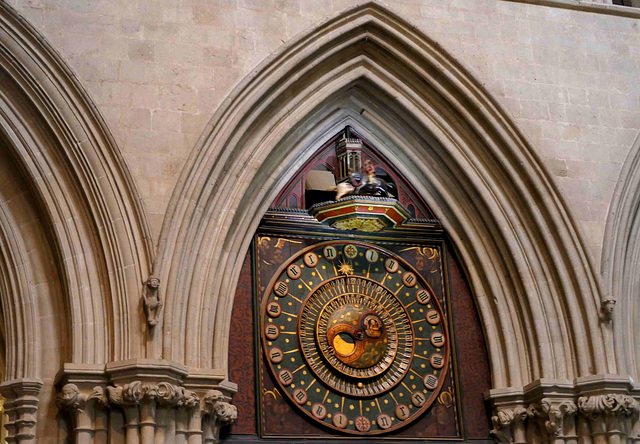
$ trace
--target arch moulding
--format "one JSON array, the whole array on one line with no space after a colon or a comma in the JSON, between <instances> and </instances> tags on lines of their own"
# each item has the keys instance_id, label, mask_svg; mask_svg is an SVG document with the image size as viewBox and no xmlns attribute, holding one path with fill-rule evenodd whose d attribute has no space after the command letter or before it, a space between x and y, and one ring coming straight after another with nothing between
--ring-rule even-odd
<instances>
[{"instance_id":1,"label":"arch moulding","mask_svg":"<svg viewBox=\"0 0 640 444\"><path fill-rule=\"evenodd\" d=\"M128 169L105 123L86 92L60 57L40 34L4 2L0 7L0 61L2 88L0 107L1 128L13 155L34 189L57 254L70 317L71 352L68 361L85 364L101 364L144 354L144 343L131 343L130 330L139 331L139 299L131 294L139 295L153 259L152 244L140 199ZM82 266L76 257L83 257L89 266Z\"/></svg>"},{"instance_id":2,"label":"arch moulding","mask_svg":"<svg viewBox=\"0 0 640 444\"><path fill-rule=\"evenodd\" d=\"M3 174L3 181L17 176L23 189L15 192L4 182L0 194L0 291L2 295L3 322L8 329L5 380L0 388L7 401L9 440L19 436L18 442L35 442L37 416L55 415L37 409L51 409L51 386L39 394L44 380L52 381L60 369L61 375L79 369L86 373L102 375L108 362L145 356L145 342L139 333L143 319L140 307L140 293L153 259L152 243L140 200L128 170L112 136L89 97L62 59L38 32L6 3L0 4L0 166L12 165L16 176ZM44 308L59 308L62 313L45 312ZM46 332L59 330L57 336Z\"/></svg>"},{"instance_id":3,"label":"arch moulding","mask_svg":"<svg viewBox=\"0 0 640 444\"><path fill-rule=\"evenodd\" d=\"M640 377L640 356L637 352L638 344L638 325L640 325L640 315L638 304L638 296L640 289L640 200L640 136L638 136L632 146L623 166L612 201L605 231L601 270L604 286L604 299L610 304L608 309L616 311L613 327L616 355L620 372L626 373L636 380Z\"/></svg>"},{"instance_id":4,"label":"arch moulding","mask_svg":"<svg viewBox=\"0 0 640 444\"><path fill-rule=\"evenodd\" d=\"M618 377L612 347L598 315L601 301L597 277L590 265L578 230L536 153L489 94L442 48L391 12L375 3L361 3L327 20L292 41L254 70L229 96L208 124L180 177L163 226L154 270L166 284L166 303L162 323L162 358L183 364L192 371L226 378L229 325L235 288L246 251L263 213L283 185L325 139L348 123L376 144L426 198L455 244L471 284L486 335L492 371L493 389L487 396L497 410L511 419L496 414L496 434L514 423L514 410L552 395L575 406L578 394L598 396L610 390L627 393L632 385L627 377Z\"/></svg>"}]
</instances>

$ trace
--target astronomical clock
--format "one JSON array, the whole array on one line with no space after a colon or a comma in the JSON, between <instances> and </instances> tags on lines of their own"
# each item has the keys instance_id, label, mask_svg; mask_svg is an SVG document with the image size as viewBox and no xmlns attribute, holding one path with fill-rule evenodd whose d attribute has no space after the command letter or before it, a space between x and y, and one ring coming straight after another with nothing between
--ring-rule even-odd
<instances>
[{"instance_id":1,"label":"astronomical clock","mask_svg":"<svg viewBox=\"0 0 640 444\"><path fill-rule=\"evenodd\" d=\"M266 214L254 239L252 254L253 298L252 304L255 353L257 435L263 438L350 439L423 439L458 440L487 437L464 424L470 420L480 422L478 429L489 428L480 393L489 382L485 348L470 294L452 294L448 245L442 227L407 183L374 150L367 151L361 139L344 134L332 143L320 163L335 168L309 168L299 176L305 190L294 179ZM460 369L456 335L464 337L461 350L465 355ZM460 269L452 279L460 281ZM310 180L312 170L321 172Z\"/></svg>"},{"instance_id":2,"label":"astronomical clock","mask_svg":"<svg viewBox=\"0 0 640 444\"><path fill-rule=\"evenodd\" d=\"M262 342L265 358L282 394L311 420L340 432L356 435L371 435L385 433L403 427L420 417L435 401L445 380L449 362L449 344L445 316L429 284L412 266L394 253L375 244L349 240L337 240L317 243L294 254L277 271L267 286L260 312Z\"/></svg>"}]
</instances>

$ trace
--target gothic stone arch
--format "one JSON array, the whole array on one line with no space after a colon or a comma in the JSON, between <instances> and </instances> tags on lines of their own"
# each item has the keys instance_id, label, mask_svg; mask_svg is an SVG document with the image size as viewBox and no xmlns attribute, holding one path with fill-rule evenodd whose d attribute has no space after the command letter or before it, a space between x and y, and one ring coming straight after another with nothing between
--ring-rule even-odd
<instances>
[{"instance_id":1,"label":"gothic stone arch","mask_svg":"<svg viewBox=\"0 0 640 444\"><path fill-rule=\"evenodd\" d=\"M45 40L7 5L1 5L0 10L2 24L0 36L0 65L2 72L3 91L1 112L2 130L16 158L37 192L60 258L64 284L69 303L72 340L71 362L104 364L109 361L127 358L144 353L143 343L128 343L133 339L127 332L140 322L138 300L130 299L129 294L139 294L143 281L147 278L152 255L150 236L138 196L126 166L104 122L71 72ZM86 267L72 257L83 257L90 266Z\"/></svg>"},{"instance_id":2,"label":"gothic stone arch","mask_svg":"<svg viewBox=\"0 0 640 444\"><path fill-rule=\"evenodd\" d=\"M640 356L636 351L638 344L637 326L640 320L637 303L640 286L640 240L640 136L635 141L625 161L613 198L605 232L601 271L605 292L603 310L615 310L616 314L613 326L616 354L619 371L628 374L637 381L640 374Z\"/></svg>"},{"instance_id":3,"label":"gothic stone arch","mask_svg":"<svg viewBox=\"0 0 640 444\"><path fill-rule=\"evenodd\" d=\"M348 123L376 143L428 200L455 243L469 277L484 326L491 360L494 390L488 395L496 408L496 434L514 422L514 409L554 392L573 400L577 394L588 394L613 387L628 391L629 379L594 375L616 373L616 363L599 317L600 297L597 278L587 259L580 234L538 158L495 101L450 55L397 16L376 4L363 3L329 19L286 45L252 72L223 103L201 137L180 178L165 219L154 269L167 284L165 313L162 322L162 357L225 379L227 366L228 330L234 292L245 251L264 211L282 186L328 135Z\"/></svg>"},{"instance_id":4,"label":"gothic stone arch","mask_svg":"<svg viewBox=\"0 0 640 444\"><path fill-rule=\"evenodd\" d=\"M52 380L63 365L65 370L77 368L96 373L103 372L106 362L144 356L145 342L137 333L143 321L138 294L149 272L152 256L149 232L135 187L113 140L88 96L59 56L36 31L4 2L0 7L0 138L4 175L3 194L0 204L0 277L4 323L7 328L7 379L2 385L2 392L8 400L6 406L10 418L9 439L19 435L19 442L34 442L38 393L44 379ZM47 386L40 395L50 422L57 412L50 410L53 387ZM40 428L39 437L52 432ZM51 354L43 360L45 347Z\"/></svg>"}]
</instances>

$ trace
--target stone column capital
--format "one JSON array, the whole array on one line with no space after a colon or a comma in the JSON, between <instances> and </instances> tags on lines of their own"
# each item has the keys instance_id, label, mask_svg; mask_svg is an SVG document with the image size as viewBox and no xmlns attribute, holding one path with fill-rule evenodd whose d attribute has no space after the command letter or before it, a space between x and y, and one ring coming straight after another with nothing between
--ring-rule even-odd
<instances>
[{"instance_id":1,"label":"stone column capital","mask_svg":"<svg viewBox=\"0 0 640 444\"><path fill-rule=\"evenodd\" d=\"M563 399L544 398L538 402L531 403L528 408L528 417L543 421L546 432L551 436L561 436L563 433L563 425L565 417L574 415L577 411L577 405L573 400Z\"/></svg>"},{"instance_id":2,"label":"stone column capital","mask_svg":"<svg viewBox=\"0 0 640 444\"><path fill-rule=\"evenodd\" d=\"M8 399L27 396L37 397L43 385L43 381L36 378L23 378L19 379L16 379L3 382L0 385L0 393L4 397Z\"/></svg>"},{"instance_id":3,"label":"stone column capital","mask_svg":"<svg viewBox=\"0 0 640 444\"><path fill-rule=\"evenodd\" d=\"M215 421L219 422L222 425L227 425L231 424L237 420L238 414L236 406L233 405L226 401L229 399L219 390L209 390L203 398L203 414L215 417Z\"/></svg>"},{"instance_id":4,"label":"stone column capital","mask_svg":"<svg viewBox=\"0 0 640 444\"><path fill-rule=\"evenodd\" d=\"M220 428L235 421L238 413L236 407L231 404L231 398L237 390L237 386L225 379L225 373L219 370L193 369L171 361L140 358L108 363L102 366L78 364L65 364L63 371L58 376L58 386L60 390L57 401L58 407L72 413L71 417L76 436L75 442L84 444L100 434L101 442L106 442L108 431L105 426L108 416L114 414L124 416L125 439L144 444L161 441L169 433L175 436L176 442L199 443L202 435L205 442L217 442Z\"/></svg>"},{"instance_id":5,"label":"stone column capital","mask_svg":"<svg viewBox=\"0 0 640 444\"><path fill-rule=\"evenodd\" d=\"M637 415L640 411L640 407L637 401L632 397L628 395L616 393L604 394L588 396L583 396L578 399L578 407L581 413L589 417L597 415L616 416L628 416Z\"/></svg>"},{"instance_id":6,"label":"stone column capital","mask_svg":"<svg viewBox=\"0 0 640 444\"><path fill-rule=\"evenodd\" d=\"M107 387L109 400L115 405L126 406L137 405L142 399L145 394L141 381L135 381L128 384L114 387Z\"/></svg>"},{"instance_id":7,"label":"stone column capital","mask_svg":"<svg viewBox=\"0 0 640 444\"><path fill-rule=\"evenodd\" d=\"M23 444L31 443L35 443L36 437L36 430L37 412L39 400L38 396L43 384L41 380L33 378L24 378L6 381L0 384L0 393L5 397L6 401L4 407L9 420L5 425L7 431L6 442L19 442Z\"/></svg>"},{"instance_id":8,"label":"stone column capital","mask_svg":"<svg viewBox=\"0 0 640 444\"><path fill-rule=\"evenodd\" d=\"M106 392L102 386L96 386L89 390L81 390L76 384L68 383L62 387L61 391L56 398L56 405L61 409L65 409L74 412L85 411L89 402L96 402L106 407L109 403Z\"/></svg>"},{"instance_id":9,"label":"stone column capital","mask_svg":"<svg viewBox=\"0 0 640 444\"><path fill-rule=\"evenodd\" d=\"M237 420L238 414L237 408L229 402L230 398L226 396L219 390L210 390L204 396L202 400L203 422L203 438L204 443L214 443L218 442L221 428L231 424Z\"/></svg>"}]
</instances>

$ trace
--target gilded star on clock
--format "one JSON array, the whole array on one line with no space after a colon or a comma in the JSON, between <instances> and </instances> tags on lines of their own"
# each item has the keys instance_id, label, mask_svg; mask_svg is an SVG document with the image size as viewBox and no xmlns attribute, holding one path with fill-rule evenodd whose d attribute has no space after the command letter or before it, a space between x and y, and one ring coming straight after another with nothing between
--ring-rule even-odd
<instances>
[{"instance_id":1,"label":"gilded star on clock","mask_svg":"<svg viewBox=\"0 0 640 444\"><path fill-rule=\"evenodd\" d=\"M343 274L346 275L352 275L354 272L353 266L348 262L341 262L339 265L338 271Z\"/></svg>"}]
</instances>

